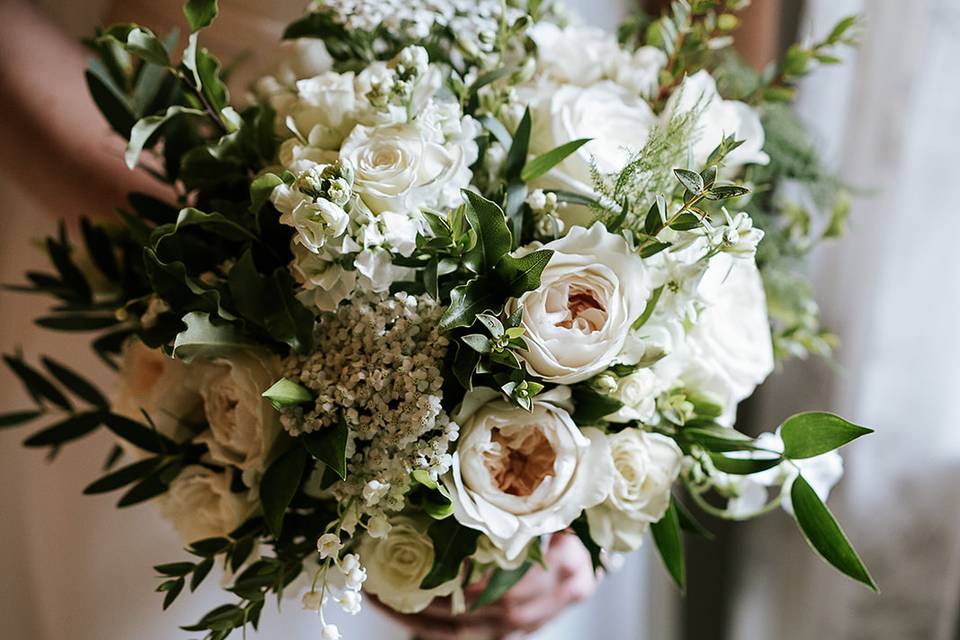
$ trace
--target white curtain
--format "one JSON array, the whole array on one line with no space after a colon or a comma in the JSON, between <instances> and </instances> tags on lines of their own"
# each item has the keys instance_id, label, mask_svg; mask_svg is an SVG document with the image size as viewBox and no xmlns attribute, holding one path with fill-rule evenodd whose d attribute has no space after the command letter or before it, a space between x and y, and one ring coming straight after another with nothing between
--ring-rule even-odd
<instances>
[{"instance_id":1,"label":"white curtain","mask_svg":"<svg viewBox=\"0 0 960 640\"><path fill-rule=\"evenodd\" d=\"M759 399L761 417L771 428L793 412L814 406L831 409L878 431L845 450L847 475L830 504L881 586L879 596L843 578L815 559L785 516L748 525L738 540L735 608L730 638L930 639L954 640L960 589L960 349L956 329L960 308L960 263L956 246L960 233L960 208L954 195L957 149L960 142L960 4L954 0L881 1L809 0L803 29L822 36L840 16L861 11L866 18L863 45L847 66L820 70L803 88L799 112L815 128L846 180L864 190L855 204L849 237L817 254L812 272L826 320L844 340L835 369L816 362L794 364L765 387Z\"/></svg>"}]
</instances>

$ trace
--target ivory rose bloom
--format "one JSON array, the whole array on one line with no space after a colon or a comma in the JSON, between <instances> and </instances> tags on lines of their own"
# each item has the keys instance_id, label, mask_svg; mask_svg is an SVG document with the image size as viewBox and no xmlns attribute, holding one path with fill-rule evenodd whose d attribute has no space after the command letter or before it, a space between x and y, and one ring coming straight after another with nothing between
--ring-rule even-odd
<instances>
[{"instance_id":1,"label":"ivory rose bloom","mask_svg":"<svg viewBox=\"0 0 960 640\"><path fill-rule=\"evenodd\" d=\"M276 355L251 351L233 351L230 355L201 365L199 390L204 402L204 411L210 428L197 438L209 446L210 456L215 463L234 466L242 470L249 487L252 475L263 471L275 439L282 429L276 412L261 394L280 377L280 362Z\"/></svg>"},{"instance_id":2,"label":"ivory rose bloom","mask_svg":"<svg viewBox=\"0 0 960 640\"><path fill-rule=\"evenodd\" d=\"M572 26L562 27L550 22L539 22L529 31L529 35L537 46L537 58L538 70L557 82L584 85L592 84L603 79L607 65L622 52L613 34L601 28L585 26Z\"/></svg>"},{"instance_id":3,"label":"ivory rose bloom","mask_svg":"<svg viewBox=\"0 0 960 640\"><path fill-rule=\"evenodd\" d=\"M647 103L621 86L610 81L602 81L587 87L572 85L553 86L548 84L534 88L530 97L533 129L531 133L530 150L532 154L541 154L570 141L581 138L592 138L591 142L582 146L535 183L537 187L558 189L588 194L593 192L592 164L602 173L621 170L628 160L631 152L639 150L646 142L650 130L656 123L656 117ZM565 225L588 224L594 217L593 211L585 207L568 206L559 211Z\"/></svg>"},{"instance_id":4,"label":"ivory rose bloom","mask_svg":"<svg viewBox=\"0 0 960 640\"><path fill-rule=\"evenodd\" d=\"M715 80L707 71L703 70L685 78L667 104L662 117L667 120L675 114L690 111L696 108L701 110L694 131L695 139L692 143L694 164L698 166L704 163L710 154L721 142L725 136L734 135L736 139L744 141L742 145L728 154L725 160L725 166L728 171L733 171L746 164L767 164L770 158L763 150L765 135L759 116L753 108L743 102L723 99L718 93Z\"/></svg>"},{"instance_id":5,"label":"ivory rose bloom","mask_svg":"<svg viewBox=\"0 0 960 640\"><path fill-rule=\"evenodd\" d=\"M457 144L446 144L442 132L437 129L417 121L376 127L357 126L343 143L340 158L349 162L355 170L354 189L373 213L388 211L407 212L424 207L433 207L449 205L444 195L468 185L471 175L468 168L473 160L462 146Z\"/></svg>"},{"instance_id":6,"label":"ivory rose bloom","mask_svg":"<svg viewBox=\"0 0 960 640\"><path fill-rule=\"evenodd\" d=\"M389 532L383 537L377 539L365 534L359 543L358 553L367 572L364 590L378 597L384 604L401 613L412 614L423 610L435 597L450 595L459 587L460 577L455 578L432 589L421 589L420 584L429 572L434 562L434 551L433 542L426 532L429 523L412 517L398 516L391 519Z\"/></svg>"},{"instance_id":7,"label":"ivory rose bloom","mask_svg":"<svg viewBox=\"0 0 960 640\"><path fill-rule=\"evenodd\" d=\"M160 499L161 511L174 525L185 544L205 538L226 536L246 521L255 511L257 504L246 492L232 493L230 471L218 472L199 465L192 465L183 469L170 485L169 490Z\"/></svg>"},{"instance_id":8,"label":"ivory rose bloom","mask_svg":"<svg viewBox=\"0 0 960 640\"><path fill-rule=\"evenodd\" d=\"M554 383L569 384L585 380L607 368L621 352L632 324L642 314L651 291L650 278L644 261L632 251L623 237L608 232L602 224L596 223L589 229L575 227L564 237L543 246L555 252L542 274L540 287L511 302L510 312L519 305L523 308L523 323L528 350L521 354L530 372Z\"/></svg>"},{"instance_id":9,"label":"ivory rose bloom","mask_svg":"<svg viewBox=\"0 0 960 640\"><path fill-rule=\"evenodd\" d=\"M469 393L455 419L462 426L450 473L442 479L454 505L454 515L462 525L485 532L494 546L504 552L508 561L518 556L535 537L565 529L585 509L599 504L608 494L613 480L613 467L606 438L600 430L591 428L579 429L567 411L550 401L562 402L569 399L569 389L561 388L533 402L532 410L528 412L501 399L485 400L500 395L487 389Z\"/></svg>"},{"instance_id":10,"label":"ivory rose bloom","mask_svg":"<svg viewBox=\"0 0 960 640\"><path fill-rule=\"evenodd\" d=\"M118 381L113 400L114 411L138 421L143 421L141 409L148 414L160 433L179 441L185 441L194 435L189 425L202 422L202 399L196 387L194 377L189 366L164 354L162 350L150 348L138 340L127 342L123 350Z\"/></svg>"},{"instance_id":11,"label":"ivory rose bloom","mask_svg":"<svg viewBox=\"0 0 960 640\"><path fill-rule=\"evenodd\" d=\"M639 547L648 525L661 519L669 505L671 487L679 475L683 454L673 440L659 434L647 433L631 427L608 437L615 471L612 490L604 503L586 511L591 536L598 545L610 551L627 552Z\"/></svg>"}]
</instances>

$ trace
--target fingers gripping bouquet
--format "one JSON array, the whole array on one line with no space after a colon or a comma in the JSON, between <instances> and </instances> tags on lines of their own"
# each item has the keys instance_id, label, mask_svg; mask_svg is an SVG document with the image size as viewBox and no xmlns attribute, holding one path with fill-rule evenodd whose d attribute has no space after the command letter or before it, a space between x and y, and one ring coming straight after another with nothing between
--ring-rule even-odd
<instances>
[{"instance_id":1,"label":"fingers gripping bouquet","mask_svg":"<svg viewBox=\"0 0 960 640\"><path fill-rule=\"evenodd\" d=\"M332 605L357 613L365 590L400 613L418 612L440 595L462 612L464 586L484 580L480 604L498 599L538 561L546 536L579 536L599 572L610 553L635 550L649 531L669 573L684 586L682 533L702 531L694 511L739 521L784 506L815 550L841 571L873 587L872 580L823 502L843 470L836 449L868 431L829 413L805 413L755 440L733 429L737 406L772 372L776 354L824 351L829 344L803 286L785 300L783 282L798 282L789 264L817 239L835 235L843 213L839 183L830 183L783 107L795 80L849 39L850 19L813 47L791 49L781 70L757 76L727 49L740 2L677 2L665 17L631 20L616 37L575 23L549 3L453 2L319 2L287 29L282 63L252 87L244 107L232 107L218 61L198 43L217 11L215 1L191 0L184 8L193 30L178 63L172 60L173 43L138 25L113 25L90 43L100 55L86 75L93 97L118 133L128 138L127 162L144 167L176 192L176 203L133 193L121 224L83 222L80 246L61 235L46 242L56 274L30 273L28 290L54 295L61 303L37 323L50 329L98 332L93 348L121 373L112 402L79 375L47 357L43 373L17 356L5 357L37 402L36 410L2 416L6 426L61 412L61 419L26 439L26 446L52 448L104 426L120 438L105 474L86 493L124 489L119 507L155 498L183 538L192 560L158 566L165 608L222 562L233 599L188 628L218 639L257 621L268 593L297 595L324 620L323 638L340 637L323 612ZM807 209L785 200L800 187L819 194Z\"/></svg>"}]
</instances>

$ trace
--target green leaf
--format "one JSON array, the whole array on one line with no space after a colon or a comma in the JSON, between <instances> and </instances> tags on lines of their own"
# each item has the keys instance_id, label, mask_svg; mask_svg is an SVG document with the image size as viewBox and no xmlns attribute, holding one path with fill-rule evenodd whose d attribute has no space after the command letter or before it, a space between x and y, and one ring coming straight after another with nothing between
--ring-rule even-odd
<instances>
[{"instance_id":1,"label":"green leaf","mask_svg":"<svg viewBox=\"0 0 960 640\"><path fill-rule=\"evenodd\" d=\"M494 137L506 150L511 146L511 137L509 133L502 123L497 119L490 115L483 115L476 118Z\"/></svg>"},{"instance_id":2,"label":"green leaf","mask_svg":"<svg viewBox=\"0 0 960 640\"><path fill-rule=\"evenodd\" d=\"M462 337L461 340L477 353L490 353L492 349L491 341L488 337L481 334L469 334Z\"/></svg>"},{"instance_id":3,"label":"green leaf","mask_svg":"<svg viewBox=\"0 0 960 640\"><path fill-rule=\"evenodd\" d=\"M706 195L707 199L712 200L723 200L742 196L750 192L748 188L737 185L716 185L709 189Z\"/></svg>"},{"instance_id":4,"label":"green leaf","mask_svg":"<svg viewBox=\"0 0 960 640\"><path fill-rule=\"evenodd\" d=\"M449 331L455 328L471 326L477 315L487 311L499 313L503 303L503 292L497 290L497 285L489 280L482 278L475 278L464 285L458 286L451 291L451 301L441 318L440 327L442 331Z\"/></svg>"},{"instance_id":5,"label":"green leaf","mask_svg":"<svg viewBox=\"0 0 960 640\"><path fill-rule=\"evenodd\" d=\"M0 428L15 427L31 421L43 415L43 411L37 410L30 410L28 411L22 411L0 414Z\"/></svg>"},{"instance_id":6,"label":"green leaf","mask_svg":"<svg viewBox=\"0 0 960 640\"><path fill-rule=\"evenodd\" d=\"M122 95L109 77L108 71L98 64L92 64L85 72L85 77L88 90L96 105L113 130L125 139L129 137L130 132L136 121L135 116L126 97Z\"/></svg>"},{"instance_id":7,"label":"green leaf","mask_svg":"<svg viewBox=\"0 0 960 640\"><path fill-rule=\"evenodd\" d=\"M684 231L695 229L702 225L699 217L692 213L683 213L675 218L669 225L671 229Z\"/></svg>"},{"instance_id":8,"label":"green leaf","mask_svg":"<svg viewBox=\"0 0 960 640\"><path fill-rule=\"evenodd\" d=\"M99 412L87 412L70 416L32 435L23 442L24 446L28 448L60 445L80 438L95 430L103 421L103 414Z\"/></svg>"},{"instance_id":9,"label":"green leaf","mask_svg":"<svg viewBox=\"0 0 960 640\"><path fill-rule=\"evenodd\" d=\"M504 171L505 177L508 182L520 177L521 172L526 163L532 127L530 110L527 106L514 134L512 143L509 148L505 162Z\"/></svg>"},{"instance_id":10,"label":"green leaf","mask_svg":"<svg viewBox=\"0 0 960 640\"><path fill-rule=\"evenodd\" d=\"M147 62L161 66L168 67L172 65L168 54L163 44L156 35L148 30L138 27L133 27L127 35L125 48L131 53L140 57Z\"/></svg>"},{"instance_id":11,"label":"green leaf","mask_svg":"<svg viewBox=\"0 0 960 640\"><path fill-rule=\"evenodd\" d=\"M104 476L87 486L82 492L86 495L91 495L109 492L127 485L141 479L155 470L162 461L161 457L151 457L120 468Z\"/></svg>"},{"instance_id":12,"label":"green leaf","mask_svg":"<svg viewBox=\"0 0 960 640\"><path fill-rule=\"evenodd\" d=\"M618 400L602 394L587 385L581 385L571 387L575 410L573 415L575 420L579 424L595 424L602 421L604 417L619 410L624 404Z\"/></svg>"},{"instance_id":13,"label":"green leaf","mask_svg":"<svg viewBox=\"0 0 960 640\"><path fill-rule=\"evenodd\" d=\"M673 503L677 511L680 526L683 531L701 536L711 541L715 538L714 534L704 527L680 501L674 500Z\"/></svg>"},{"instance_id":14,"label":"green leaf","mask_svg":"<svg viewBox=\"0 0 960 640\"><path fill-rule=\"evenodd\" d=\"M784 457L791 459L801 459L813 457L839 448L855 439L867 434L873 433L873 430L855 425L834 414L823 412L808 412L792 416L785 421L780 431L784 444Z\"/></svg>"},{"instance_id":15,"label":"green leaf","mask_svg":"<svg viewBox=\"0 0 960 640\"><path fill-rule=\"evenodd\" d=\"M260 486L260 497L267 526L274 537L279 537L282 531L283 522L286 511L295 494L299 488L306 466L307 458L307 450L300 446L294 446L272 463L263 476Z\"/></svg>"},{"instance_id":16,"label":"green leaf","mask_svg":"<svg viewBox=\"0 0 960 640\"><path fill-rule=\"evenodd\" d=\"M678 514L672 498L671 503L662 519L651 525L651 533L658 551L665 567L681 591L685 592L685 563L683 543Z\"/></svg>"},{"instance_id":17,"label":"green leaf","mask_svg":"<svg viewBox=\"0 0 960 640\"><path fill-rule=\"evenodd\" d=\"M5 354L2 359L18 378L26 390L38 404L45 399L57 406L67 411L72 410L72 405L65 395L44 377L20 358Z\"/></svg>"},{"instance_id":18,"label":"green leaf","mask_svg":"<svg viewBox=\"0 0 960 640\"><path fill-rule=\"evenodd\" d=\"M661 296L664 288L662 285L654 289L645 306L644 310L638 318L634 322L630 328L635 331L643 327L652 315Z\"/></svg>"},{"instance_id":19,"label":"green leaf","mask_svg":"<svg viewBox=\"0 0 960 640\"><path fill-rule=\"evenodd\" d=\"M178 445L171 439L152 428L124 416L110 413L102 415L103 424L117 436L139 448L149 452L158 454L176 450Z\"/></svg>"},{"instance_id":20,"label":"green leaf","mask_svg":"<svg viewBox=\"0 0 960 640\"><path fill-rule=\"evenodd\" d=\"M756 449L753 439L733 429L714 424L684 428L680 435L686 440L704 447L710 451L718 452L748 450Z\"/></svg>"},{"instance_id":21,"label":"green leaf","mask_svg":"<svg viewBox=\"0 0 960 640\"><path fill-rule=\"evenodd\" d=\"M195 565L191 562L173 562L154 566L153 569L158 573L165 576L176 577L182 577L187 575L193 571Z\"/></svg>"},{"instance_id":22,"label":"green leaf","mask_svg":"<svg viewBox=\"0 0 960 640\"><path fill-rule=\"evenodd\" d=\"M176 233L181 229L187 227L201 227L215 234L231 239L245 239L258 240L257 236L251 231L236 221L229 218L218 212L207 213L194 208L190 207L180 210L175 225L163 225L159 227L151 234L150 243L155 250L162 241Z\"/></svg>"},{"instance_id":23,"label":"green leaf","mask_svg":"<svg viewBox=\"0 0 960 640\"><path fill-rule=\"evenodd\" d=\"M190 583L190 591L194 592L203 581L209 573L213 566L214 560L212 557L208 557L195 566Z\"/></svg>"},{"instance_id":24,"label":"green leaf","mask_svg":"<svg viewBox=\"0 0 960 640\"><path fill-rule=\"evenodd\" d=\"M505 595L516 583L520 581L527 572L532 566L531 561L525 561L519 568L508 570L497 568L493 570L483 591L471 607L472 610L476 610L493 603Z\"/></svg>"},{"instance_id":25,"label":"green leaf","mask_svg":"<svg viewBox=\"0 0 960 640\"><path fill-rule=\"evenodd\" d=\"M521 180L528 183L533 181L547 173L551 169L559 164L585 144L591 141L591 138L582 138L568 142L553 149L532 159L525 164L520 175Z\"/></svg>"},{"instance_id":26,"label":"green leaf","mask_svg":"<svg viewBox=\"0 0 960 640\"><path fill-rule=\"evenodd\" d=\"M303 435L299 438L310 455L327 466L342 479L346 479L346 448L349 428L346 422L341 415L336 425L329 426Z\"/></svg>"},{"instance_id":27,"label":"green leaf","mask_svg":"<svg viewBox=\"0 0 960 640\"><path fill-rule=\"evenodd\" d=\"M118 324L115 316L98 316L78 314L64 314L66 315L50 316L38 318L34 321L36 325L48 329L66 332L85 332L96 331L114 326Z\"/></svg>"},{"instance_id":28,"label":"green leaf","mask_svg":"<svg viewBox=\"0 0 960 640\"><path fill-rule=\"evenodd\" d=\"M477 540L481 532L463 526L454 517L435 521L429 527L428 534L433 543L434 553L434 559L431 569L420 584L420 589L431 589L456 578L459 574L463 562L476 551Z\"/></svg>"},{"instance_id":29,"label":"green leaf","mask_svg":"<svg viewBox=\"0 0 960 640\"><path fill-rule=\"evenodd\" d=\"M269 311L264 318L264 326L273 338L288 345L294 350L301 353L308 353L313 350L315 317L296 297L297 285L286 267L282 267L275 270L271 276L266 279L262 304Z\"/></svg>"},{"instance_id":30,"label":"green leaf","mask_svg":"<svg viewBox=\"0 0 960 640\"><path fill-rule=\"evenodd\" d=\"M130 132L129 141L125 153L125 161L129 169L136 168L140 154L153 135L164 124L175 118L187 115L205 117L205 111L176 105L167 108L165 114L148 116L136 122Z\"/></svg>"},{"instance_id":31,"label":"green leaf","mask_svg":"<svg viewBox=\"0 0 960 640\"><path fill-rule=\"evenodd\" d=\"M476 244L464 257L464 263L476 273L482 273L494 267L497 263L512 247L512 236L506 222L505 214L498 205L478 194L467 190L462 191L470 205L467 211L467 219L471 227L476 232Z\"/></svg>"},{"instance_id":32,"label":"green leaf","mask_svg":"<svg viewBox=\"0 0 960 640\"><path fill-rule=\"evenodd\" d=\"M704 182L702 177L697 172L685 169L676 168L674 170L674 174L684 187L693 194L699 194L704 188Z\"/></svg>"},{"instance_id":33,"label":"green leaf","mask_svg":"<svg viewBox=\"0 0 960 640\"><path fill-rule=\"evenodd\" d=\"M798 475L792 483L790 496L797 522L804 536L810 545L823 559L843 573L867 586L874 591L878 591L878 587L830 511L803 477Z\"/></svg>"},{"instance_id":34,"label":"green leaf","mask_svg":"<svg viewBox=\"0 0 960 640\"><path fill-rule=\"evenodd\" d=\"M276 410L280 410L311 402L315 399L315 395L308 389L297 383L286 378L282 378L261 394L270 401Z\"/></svg>"},{"instance_id":35,"label":"green leaf","mask_svg":"<svg viewBox=\"0 0 960 640\"><path fill-rule=\"evenodd\" d=\"M667 242L655 242L657 243L648 244L641 250L639 255L643 258L648 258L670 247L672 245Z\"/></svg>"},{"instance_id":36,"label":"green leaf","mask_svg":"<svg viewBox=\"0 0 960 640\"><path fill-rule=\"evenodd\" d=\"M280 177L272 173L266 173L255 178L250 186L250 199L251 203L250 210L251 214L257 214L269 200L275 188L284 182Z\"/></svg>"},{"instance_id":37,"label":"green leaf","mask_svg":"<svg viewBox=\"0 0 960 640\"><path fill-rule=\"evenodd\" d=\"M185 315L182 319L187 328L176 335L172 352L173 357L189 363L197 359L209 359L221 356L237 349L251 348L252 343L235 325L222 322L218 324L213 323L209 313L194 311Z\"/></svg>"},{"instance_id":38,"label":"green leaf","mask_svg":"<svg viewBox=\"0 0 960 640\"><path fill-rule=\"evenodd\" d=\"M72 370L48 357L42 357L41 361L50 374L65 388L81 399L98 408L105 409L109 408L109 402L105 397L94 385Z\"/></svg>"},{"instance_id":39,"label":"green leaf","mask_svg":"<svg viewBox=\"0 0 960 640\"><path fill-rule=\"evenodd\" d=\"M509 254L503 255L495 267L495 273L506 285L506 292L509 296L518 297L525 292L537 289L540 285L541 274L554 254L553 250L541 249L519 258L515 258Z\"/></svg>"},{"instance_id":40,"label":"green leaf","mask_svg":"<svg viewBox=\"0 0 960 640\"><path fill-rule=\"evenodd\" d=\"M192 31L197 31L210 25L216 17L218 13L218 9L217 0L188 0L182 9L190 25Z\"/></svg>"},{"instance_id":41,"label":"green leaf","mask_svg":"<svg viewBox=\"0 0 960 640\"><path fill-rule=\"evenodd\" d=\"M715 467L722 472L738 475L748 475L761 472L777 466L782 462L782 458L778 456L770 458L752 459L754 458L734 458L710 451L709 455Z\"/></svg>"},{"instance_id":42,"label":"green leaf","mask_svg":"<svg viewBox=\"0 0 960 640\"><path fill-rule=\"evenodd\" d=\"M174 602L184 587L185 581L182 577L177 579L169 581L162 584L158 590L165 592L162 608L165 610Z\"/></svg>"}]
</instances>

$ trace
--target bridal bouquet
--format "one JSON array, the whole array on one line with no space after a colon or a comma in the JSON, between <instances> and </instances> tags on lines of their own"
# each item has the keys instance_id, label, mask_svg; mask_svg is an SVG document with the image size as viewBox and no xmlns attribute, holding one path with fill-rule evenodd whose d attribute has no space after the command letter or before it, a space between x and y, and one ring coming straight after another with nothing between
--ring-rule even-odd
<instances>
[{"instance_id":1,"label":"bridal bouquet","mask_svg":"<svg viewBox=\"0 0 960 640\"><path fill-rule=\"evenodd\" d=\"M532 0L320 0L286 30L280 61L233 103L219 62L199 41L218 11L215 0L188 0L184 9L192 30L182 54L174 55L175 42L136 24L113 25L88 43L98 55L86 75L91 94L116 132L128 140L126 159L168 185L169 201L135 193L115 221L82 220L77 244L63 231L45 242L55 272L30 274L23 290L53 295L58 304L36 323L53 330L96 332L92 348L120 374L110 395L50 357L34 368L18 354L4 357L37 403L34 409L0 416L3 427L56 417L24 442L51 450L103 427L118 438L104 474L85 489L88 495L122 489L119 507L154 499L182 537L191 559L156 566L165 608L221 563L231 600L186 628L216 640L257 621L268 595L294 595L321 616L323 639L341 637L323 614L332 605L356 614L363 590L399 612L415 612L447 595L455 612L495 601L542 559L542 546L550 535L577 535L600 572L613 554L637 549L648 531L671 576L684 587L683 533L704 533L695 513L741 521L783 506L815 551L842 572L872 587L873 581L823 501L843 470L836 449L870 431L829 413L795 414L773 432L752 438L734 429L736 408L774 369L775 355L823 353L831 344L795 263L817 240L838 235L846 212L842 186L824 170L801 126L786 109L795 81L849 42L853 19L844 20L822 42L791 48L780 68L756 75L729 48L742 0L676 2L665 16L628 21L617 37L576 23L554 4ZM485 585L477 602L465 603L463 588L475 581Z\"/></svg>"}]
</instances>

